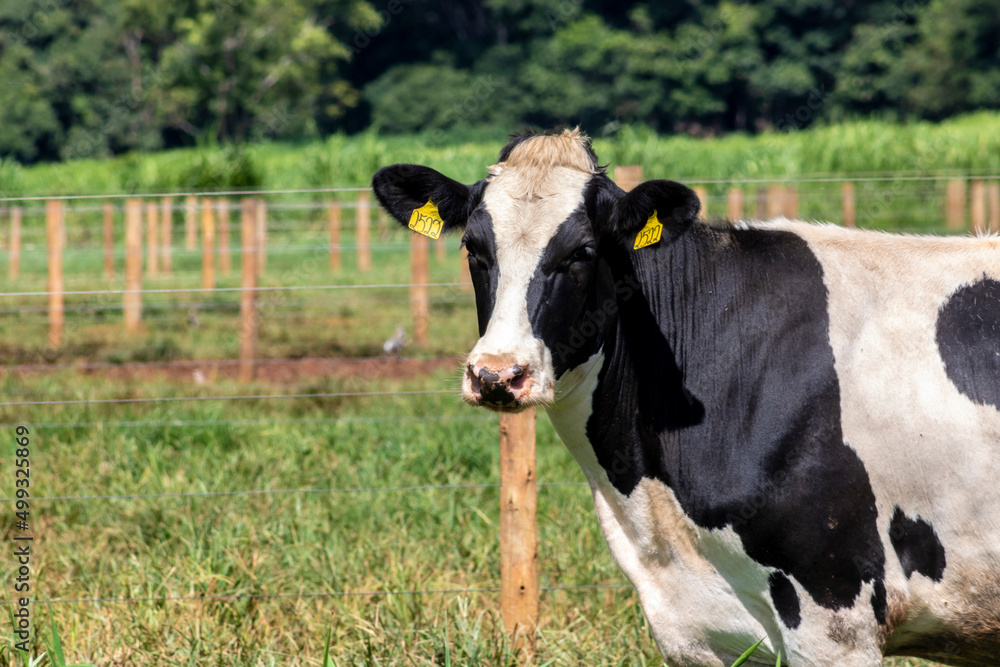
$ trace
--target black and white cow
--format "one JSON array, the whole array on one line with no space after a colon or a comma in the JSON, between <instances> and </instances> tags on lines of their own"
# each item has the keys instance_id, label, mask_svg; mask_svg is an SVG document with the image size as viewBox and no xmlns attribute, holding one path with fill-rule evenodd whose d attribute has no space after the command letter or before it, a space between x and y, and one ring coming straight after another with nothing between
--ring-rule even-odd
<instances>
[{"instance_id":1,"label":"black and white cow","mask_svg":"<svg viewBox=\"0 0 1000 667\"><path fill-rule=\"evenodd\" d=\"M615 560L634 584L659 647L671 666L726 665L761 636L766 638L754 659L772 664L779 649L787 665L879 666L883 655L921 656L955 665L995 665L1000 659L1000 239L900 236L785 220L718 228L698 222L699 201L690 189L671 181L647 181L626 194L605 175L585 135L569 132L514 137L484 180L467 187L425 166L397 165L379 170L372 183L380 203L403 224L426 214L446 231L462 227L475 289L481 338L469 355L462 393L468 403L504 412L542 405L589 480L602 529Z\"/></svg>"}]
</instances>

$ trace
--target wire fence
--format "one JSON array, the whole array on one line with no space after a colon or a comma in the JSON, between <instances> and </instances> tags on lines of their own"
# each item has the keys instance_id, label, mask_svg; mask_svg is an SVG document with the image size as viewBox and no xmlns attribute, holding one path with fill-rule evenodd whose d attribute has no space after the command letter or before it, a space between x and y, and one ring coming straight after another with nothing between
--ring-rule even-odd
<instances>
[{"instance_id":1,"label":"wire fence","mask_svg":"<svg viewBox=\"0 0 1000 667\"><path fill-rule=\"evenodd\" d=\"M348 494L456 490L483 489L501 488L499 483L466 483L464 484L430 484L382 487L314 488L292 489L257 489L222 491L205 491L133 494L54 496L33 497L34 501L46 502L59 501L122 500L182 498L229 497L240 496L303 494ZM588 487L585 482L538 482L540 488L554 487ZM0 498L0 502L15 502L17 498Z\"/></svg>"},{"instance_id":2,"label":"wire fence","mask_svg":"<svg viewBox=\"0 0 1000 667\"><path fill-rule=\"evenodd\" d=\"M309 196L313 199L268 202L272 212L330 211L330 202L317 199L369 194L368 187L340 187L174 192L49 195L0 198L0 204L12 208L24 203L23 216L49 215L49 206L29 206L34 202L65 202L61 215L107 214L109 208L88 202L109 201L113 215L126 211L125 199L176 199L168 208L168 237L173 239L173 214L212 211L217 206L204 198ZM469 280L300 284L302 274L290 273L294 284L184 287L111 287L104 289L11 289L0 293L0 298L22 301L49 298L49 307L26 305L0 308L2 314L52 313L52 297L126 297L130 295L239 295L290 292L396 291L432 288L450 290L468 289ZM49 503L126 502L177 499L211 499L301 495L394 494L498 489L499 483L466 483L300 488L260 488L112 494L102 493L33 497L33 501ZM211 402L261 402L318 399L442 396L456 393L450 389L415 389L411 390L335 391L209 395L101 397L0 401L0 407L15 412L24 408L153 405ZM36 422L36 428L59 430L87 428L116 429L151 427L257 426L285 424L381 423L394 422L436 423L484 420L484 416L405 416L325 417L238 419L137 419ZM434 588L406 590L319 591L108 597L70 597L33 600L37 604L99 604L221 601L252 599L316 599L385 596L496 594L500 587ZM903 174L860 176L816 175L798 178L687 180L691 186L741 186L909 183L920 184L952 183L958 176L996 184L1000 174ZM77 371L203 368L213 366L258 366L316 362L317 358L278 359L252 355L241 359L179 360L124 364L104 363L26 363L0 366L0 372L12 373L47 370ZM412 248L410 243L380 242L334 242L332 235L309 245L293 238L266 246L267 256L371 251L402 252ZM238 243L219 248L217 236L196 235L202 248L170 241L148 252L176 256L241 255L258 252L264 245ZM66 247L66 256L129 258L131 250L120 247L121 234L117 227L102 248ZM267 228L272 232L328 231L324 221L287 217L281 221L269 220ZM145 304L150 310L237 309L238 302L186 302ZM354 212L353 226L345 229L359 235L365 229L368 200L340 201L335 206ZM921 202L927 194L881 187L864 193L873 201L890 196L896 201ZM803 190L787 201L809 200L846 202L846 191ZM59 304L59 313L128 310L129 304ZM540 586L541 592L631 589L630 584L594 584L571 586ZM46 248L18 248L19 255L49 255L54 233L46 229ZM698 193L711 208L734 201L730 195ZM554 481L537 483L539 488L588 487L584 482ZM205 267L176 268L172 277L204 276ZM760 194L739 204L766 210L767 204ZM969 209L973 216L985 205L976 200ZM9 263L13 239L4 239ZM79 223L73 233L93 229ZM3 497L0 503L16 502L16 497ZM195 198L194 203L175 201L187 197ZM0 426L12 427L24 422L8 422ZM27 239L37 228L25 228ZM1000 214L993 206L991 220ZM972 225L988 226L984 219ZM354 362L374 361L371 356ZM93 275L80 280L94 281Z\"/></svg>"},{"instance_id":3,"label":"wire fence","mask_svg":"<svg viewBox=\"0 0 1000 667\"><path fill-rule=\"evenodd\" d=\"M339 187L294 188L273 189L265 188L240 188L147 192L136 191L75 194L43 194L0 197L0 204L5 203L56 200L68 201L140 198L160 199L165 198L208 197L238 197L319 194L333 194L371 192L368 186L343 186ZM754 178L718 179L676 178L680 182L693 185L715 184L734 185L748 185L774 183L811 183L852 182L857 183L911 181L945 181L957 178L974 178L982 180L1000 180L1000 175L990 170L952 170L944 172L903 172L875 173L868 175L853 175L826 173L797 176L763 176ZM177 204L177 210L183 207Z\"/></svg>"},{"instance_id":4,"label":"wire fence","mask_svg":"<svg viewBox=\"0 0 1000 667\"><path fill-rule=\"evenodd\" d=\"M247 599L292 599L393 596L434 595L492 594L501 593L501 587L489 588L463 588L404 590L338 591L328 592L272 593L216 594L103 598L70 598L33 600L37 604L58 604L69 603L79 604L184 602L211 601L235 601ZM540 586L539 590L545 592L611 590L632 589L632 584L593 584L589 585L570 585ZM11 604L5 600L0 600L0 605Z\"/></svg>"}]
</instances>

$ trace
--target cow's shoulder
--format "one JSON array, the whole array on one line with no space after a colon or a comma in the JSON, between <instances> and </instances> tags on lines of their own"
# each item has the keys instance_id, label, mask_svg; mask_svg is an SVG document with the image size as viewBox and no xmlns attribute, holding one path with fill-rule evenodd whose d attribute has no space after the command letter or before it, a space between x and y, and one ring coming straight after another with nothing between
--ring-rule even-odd
<instances>
[{"instance_id":1,"label":"cow's shoulder","mask_svg":"<svg viewBox=\"0 0 1000 667\"><path fill-rule=\"evenodd\" d=\"M770 580L772 600L787 624L795 626L798 606L791 581L797 582L814 603L831 610L855 606L863 589L873 591L863 600L873 621L885 623L884 550L877 531L875 497L864 464L843 436L840 420L840 390L830 343L827 294L822 265L806 240L791 230L750 227L726 230L697 225L668 245L636 250L619 259L618 271L631 272L639 288L619 298L619 327L605 349L609 353L596 392L587 434L611 482L626 496L645 478L655 478L671 488L686 515L701 529L734 530L749 558L777 573Z\"/></svg>"}]
</instances>

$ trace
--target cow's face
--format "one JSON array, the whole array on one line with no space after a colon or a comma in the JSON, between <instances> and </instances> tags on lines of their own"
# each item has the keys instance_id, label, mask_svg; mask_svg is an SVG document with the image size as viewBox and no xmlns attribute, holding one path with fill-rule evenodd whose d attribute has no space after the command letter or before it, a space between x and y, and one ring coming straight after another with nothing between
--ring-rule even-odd
<instances>
[{"instance_id":1,"label":"cow's face","mask_svg":"<svg viewBox=\"0 0 1000 667\"><path fill-rule=\"evenodd\" d=\"M592 303L599 271L597 242L584 200L594 174L564 167L554 168L541 175L513 166L496 167L482 200L469 219L463 240L469 255L469 266L475 290L481 337L468 357L463 385L463 397L469 403L500 410L513 410L554 401L557 379L592 347L597 331L592 329L586 339L568 340Z\"/></svg>"},{"instance_id":2,"label":"cow's face","mask_svg":"<svg viewBox=\"0 0 1000 667\"><path fill-rule=\"evenodd\" d=\"M560 134L518 138L504 149L487 179L468 187L425 167L398 165L380 170L372 181L377 197L391 214L406 225L414 211L430 201L436 206L445 228L464 227L463 242L469 254L469 265L476 296L480 338L467 359L462 389L467 403L500 411L517 411L531 406L551 403L556 399L559 379L569 370L588 360L599 348L614 309L615 283L600 244L618 243L621 230L617 220L628 199L603 173L586 139L574 131ZM632 214L640 229L650 212Z\"/></svg>"}]
</instances>

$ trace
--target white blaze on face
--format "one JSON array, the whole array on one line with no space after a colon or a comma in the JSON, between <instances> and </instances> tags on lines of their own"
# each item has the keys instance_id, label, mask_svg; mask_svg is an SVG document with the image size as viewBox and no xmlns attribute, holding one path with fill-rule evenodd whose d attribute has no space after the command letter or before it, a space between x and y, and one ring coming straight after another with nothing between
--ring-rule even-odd
<instances>
[{"instance_id":1,"label":"white blaze on face","mask_svg":"<svg viewBox=\"0 0 1000 667\"><path fill-rule=\"evenodd\" d=\"M555 382L551 351L533 333L527 310L527 290L545 249L561 223L583 204L585 189L593 173L589 158L581 146L580 151L592 171L583 171L577 166L548 166L535 163L515 164L517 148L508 161L493 168L493 176L486 188L483 203L492 220L499 276L493 311L485 333L470 353L467 363L471 369L485 368L498 372L518 366L526 372L528 386L518 398L522 406L553 402ZM472 379L467 372L463 385L463 395L473 405L479 402L472 389ZM561 140L565 137L540 137L529 141ZM559 308L558 303L545 306Z\"/></svg>"}]
</instances>

